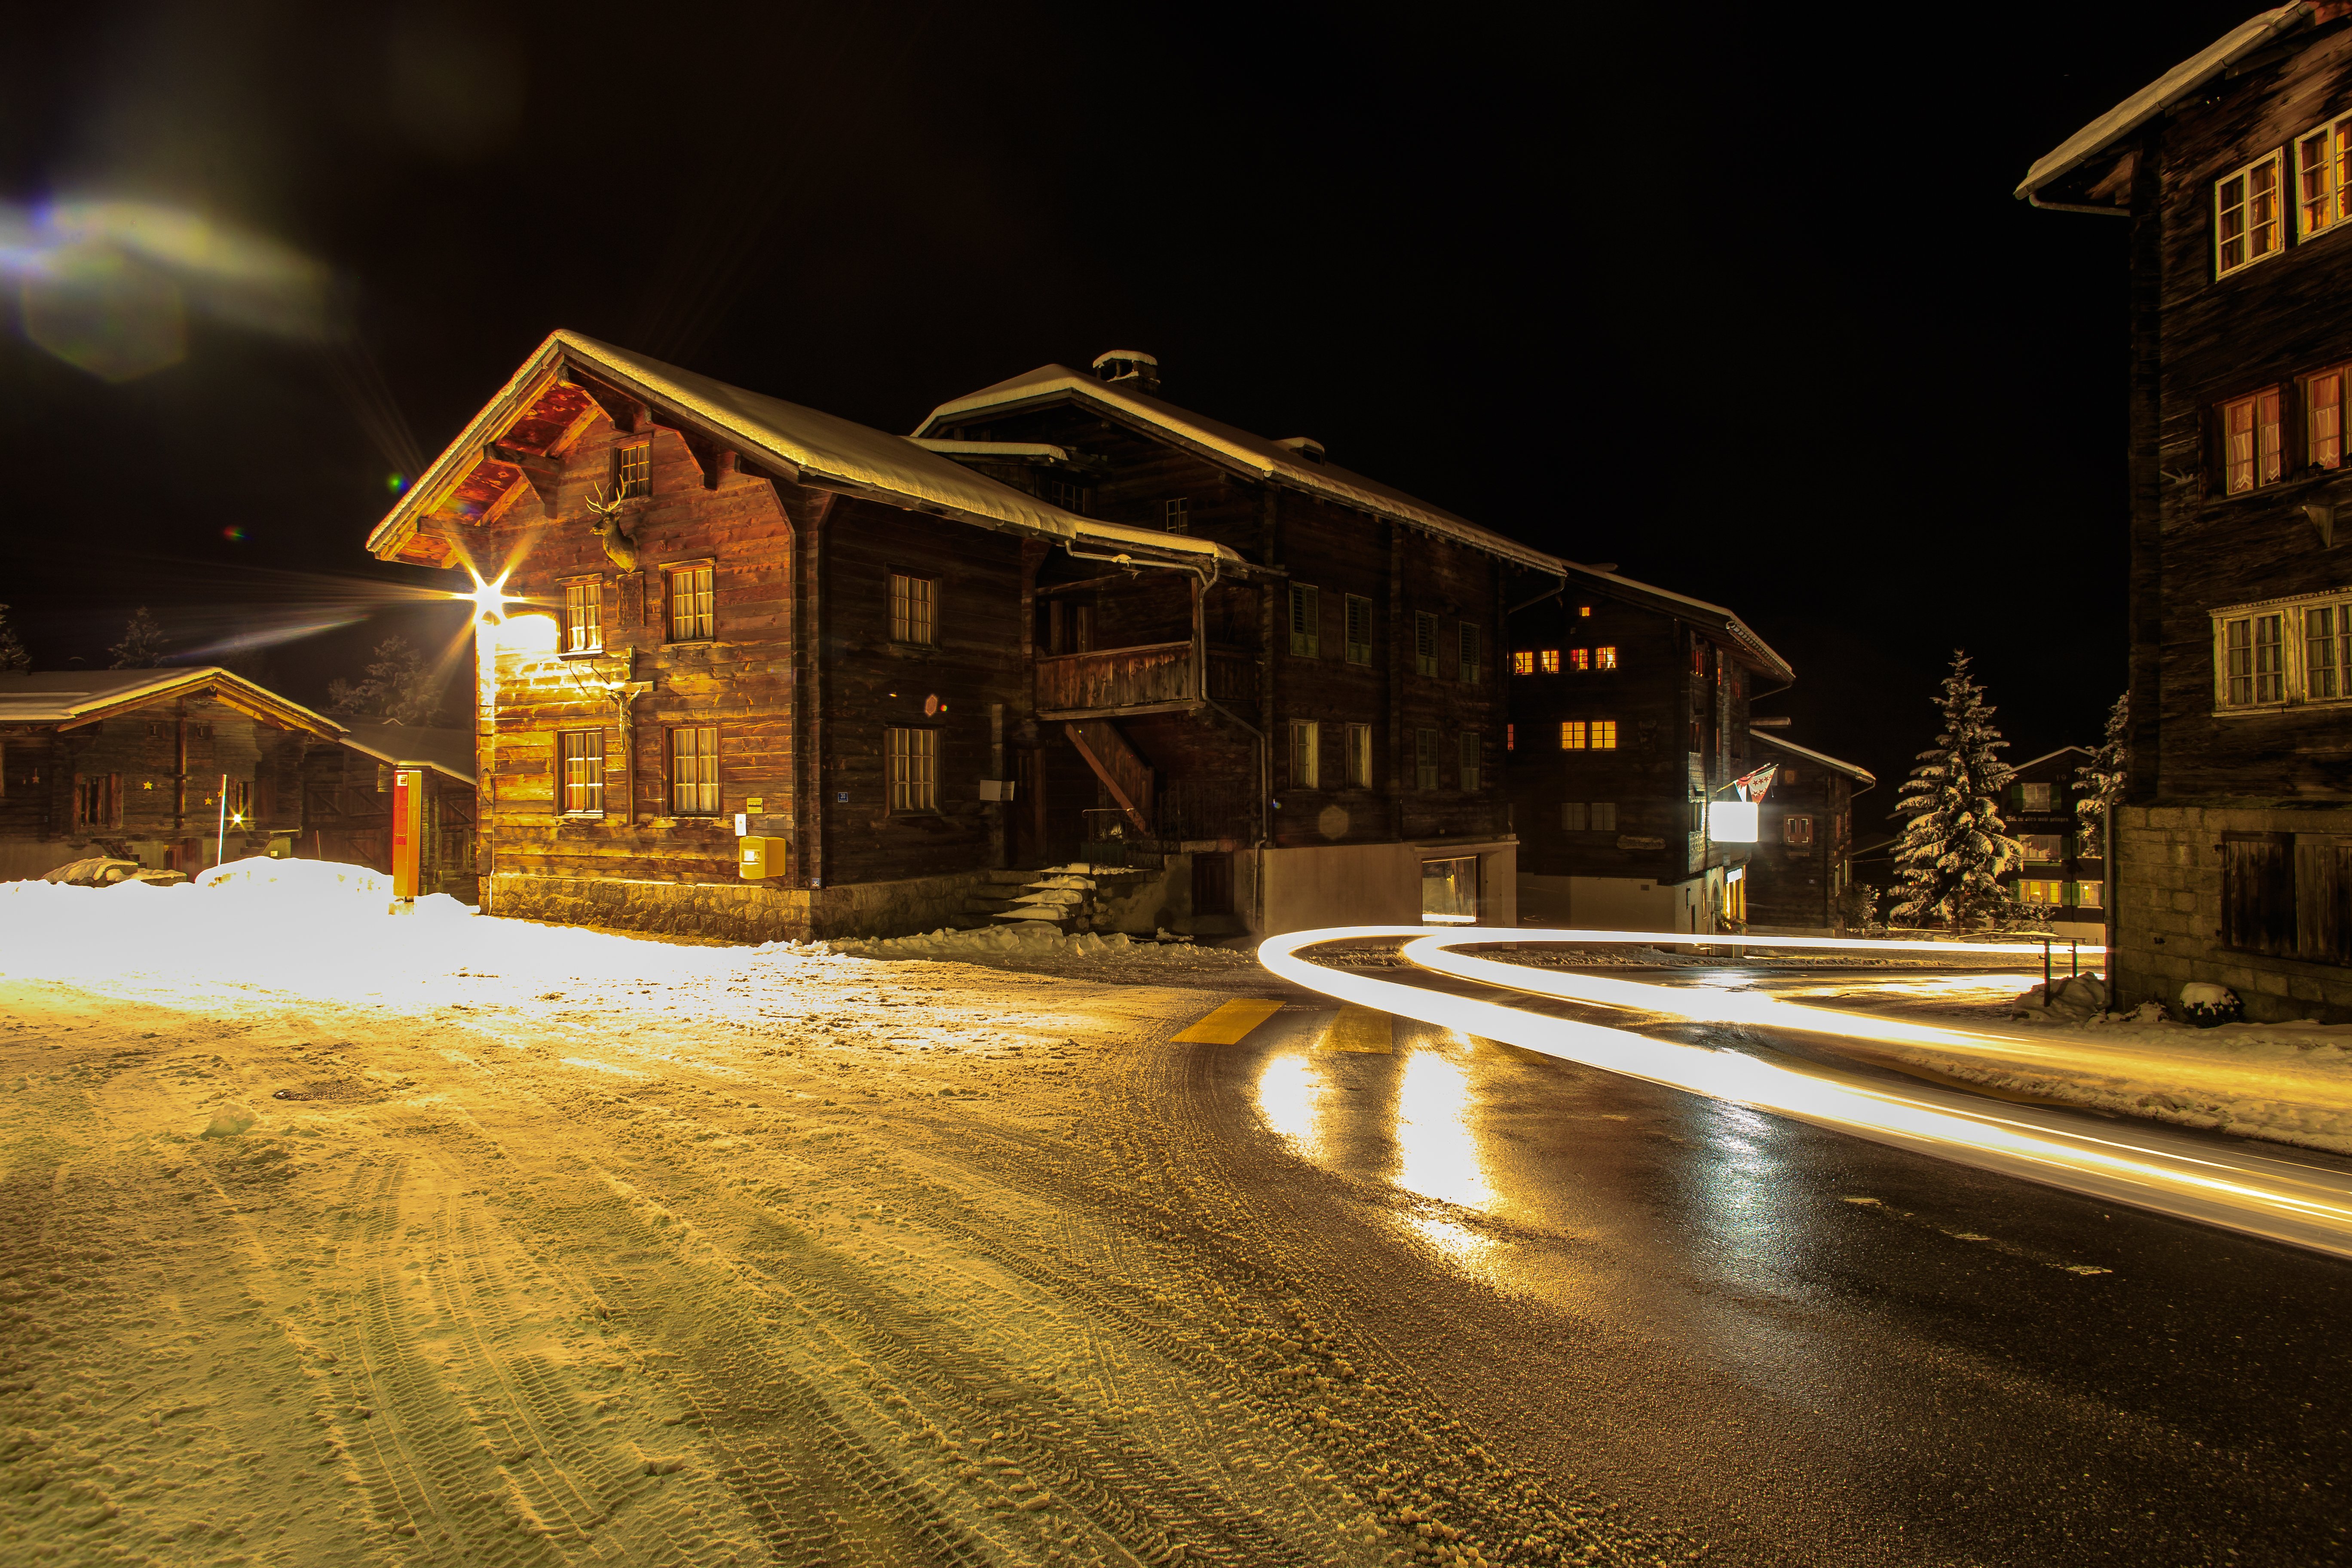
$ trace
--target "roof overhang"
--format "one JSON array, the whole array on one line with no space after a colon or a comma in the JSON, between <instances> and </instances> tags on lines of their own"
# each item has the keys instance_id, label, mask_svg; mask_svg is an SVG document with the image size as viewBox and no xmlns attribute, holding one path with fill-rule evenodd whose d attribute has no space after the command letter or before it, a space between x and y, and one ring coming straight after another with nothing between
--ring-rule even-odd
<instances>
[{"instance_id":1,"label":"roof overhang","mask_svg":"<svg viewBox=\"0 0 2352 1568\"><path fill-rule=\"evenodd\" d=\"M1874 774L1863 767L1795 743L1782 737L1751 728L1749 732L1752 738L1774 748L1856 778L1865 784L1874 784L1877 782Z\"/></svg>"},{"instance_id":2,"label":"roof overhang","mask_svg":"<svg viewBox=\"0 0 2352 1568\"><path fill-rule=\"evenodd\" d=\"M1754 669L1784 683L1795 682L1795 669L1733 612L1725 607L1593 567L1562 562L1563 578L1580 576L1639 596L1664 602L1660 607L1696 619L1705 619L1722 631Z\"/></svg>"},{"instance_id":3,"label":"roof overhang","mask_svg":"<svg viewBox=\"0 0 2352 1568\"><path fill-rule=\"evenodd\" d=\"M14 701L0 689L0 721L51 725L59 730L72 730L166 700L182 701L194 697L206 698L255 721L331 741L341 740L346 732L341 725L222 668L201 667L153 671L153 679L78 695L60 692L56 702L44 704L33 700L41 694L27 693L22 701Z\"/></svg>"}]
</instances>

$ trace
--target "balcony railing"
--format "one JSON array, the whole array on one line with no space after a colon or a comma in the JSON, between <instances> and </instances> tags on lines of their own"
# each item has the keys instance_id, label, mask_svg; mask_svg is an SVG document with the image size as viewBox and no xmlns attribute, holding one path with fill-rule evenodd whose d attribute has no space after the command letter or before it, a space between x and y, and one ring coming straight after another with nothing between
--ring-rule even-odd
<instances>
[{"instance_id":1,"label":"balcony railing","mask_svg":"<svg viewBox=\"0 0 2352 1568\"><path fill-rule=\"evenodd\" d=\"M1181 641L1076 654L1041 657L1035 661L1036 707L1042 714L1119 711L1157 707L1183 707L1198 700L1193 676L1192 644Z\"/></svg>"}]
</instances>

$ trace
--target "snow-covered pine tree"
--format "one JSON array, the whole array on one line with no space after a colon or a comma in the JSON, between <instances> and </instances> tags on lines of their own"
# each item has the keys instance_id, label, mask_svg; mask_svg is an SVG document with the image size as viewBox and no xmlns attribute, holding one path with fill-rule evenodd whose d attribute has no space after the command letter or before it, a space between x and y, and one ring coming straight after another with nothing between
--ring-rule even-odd
<instances>
[{"instance_id":1,"label":"snow-covered pine tree","mask_svg":"<svg viewBox=\"0 0 2352 1568\"><path fill-rule=\"evenodd\" d=\"M2009 898L1996 879L2022 858L2021 844L2007 834L1998 804L2013 773L1995 754L2008 745L1991 721L1994 710L1983 704L1983 690L1969 676L1969 658L1958 650L1937 701L1944 717L1933 748L1918 754L1918 764L1901 788L1896 813L1907 818L1895 850L1898 877L1890 920L1915 926L1943 922L1957 928L1992 918Z\"/></svg>"},{"instance_id":2,"label":"snow-covered pine tree","mask_svg":"<svg viewBox=\"0 0 2352 1568\"><path fill-rule=\"evenodd\" d=\"M2107 718L2104 738L2089 763L2077 770L2078 791L2076 804L2080 831L2081 854L2087 858L2104 858L2104 835L2107 808L2122 804L2129 762L2128 692L2117 698Z\"/></svg>"},{"instance_id":3,"label":"snow-covered pine tree","mask_svg":"<svg viewBox=\"0 0 2352 1568\"><path fill-rule=\"evenodd\" d=\"M21 674L29 672L31 663L29 653L7 619L8 605L0 604L0 675Z\"/></svg>"},{"instance_id":4,"label":"snow-covered pine tree","mask_svg":"<svg viewBox=\"0 0 2352 1568\"><path fill-rule=\"evenodd\" d=\"M127 624L123 639L108 650L113 657L112 669L158 668L167 648L163 629L147 606L139 607Z\"/></svg>"},{"instance_id":5,"label":"snow-covered pine tree","mask_svg":"<svg viewBox=\"0 0 2352 1568\"><path fill-rule=\"evenodd\" d=\"M367 679L356 683L337 679L329 682L330 711L339 716L377 719L409 727L430 726L438 719L447 671L429 668L423 653L395 633L377 645L365 669Z\"/></svg>"}]
</instances>

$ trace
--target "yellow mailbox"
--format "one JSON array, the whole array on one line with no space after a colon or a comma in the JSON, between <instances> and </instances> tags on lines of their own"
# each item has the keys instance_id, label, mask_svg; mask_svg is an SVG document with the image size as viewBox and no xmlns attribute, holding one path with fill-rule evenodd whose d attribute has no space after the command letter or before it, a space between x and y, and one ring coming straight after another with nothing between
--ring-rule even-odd
<instances>
[{"instance_id":1,"label":"yellow mailbox","mask_svg":"<svg viewBox=\"0 0 2352 1568\"><path fill-rule=\"evenodd\" d=\"M739 873L741 879L764 879L788 875L790 863L790 839L782 837L745 836L739 840Z\"/></svg>"}]
</instances>

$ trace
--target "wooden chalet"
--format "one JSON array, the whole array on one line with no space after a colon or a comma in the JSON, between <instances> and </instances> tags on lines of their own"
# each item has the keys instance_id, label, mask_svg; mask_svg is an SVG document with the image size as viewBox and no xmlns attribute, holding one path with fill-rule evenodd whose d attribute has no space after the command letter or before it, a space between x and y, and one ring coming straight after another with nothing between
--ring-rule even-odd
<instances>
[{"instance_id":1,"label":"wooden chalet","mask_svg":"<svg viewBox=\"0 0 2352 1568\"><path fill-rule=\"evenodd\" d=\"M1570 565L1565 588L1515 617L1507 651L1510 712L1508 787L1520 844L1519 909L1522 924L1709 932L1748 919L1745 880L1752 845L1710 837L1707 803L1737 799L1734 782L1761 764L1751 744L1749 705L1760 681L1768 693L1793 682L1794 671L1731 611L1599 569Z\"/></svg>"},{"instance_id":2,"label":"wooden chalet","mask_svg":"<svg viewBox=\"0 0 2352 1568\"><path fill-rule=\"evenodd\" d=\"M79 859L105 855L187 872L267 849L274 833L291 830L300 820L302 764L308 742L335 741L341 726L222 668L193 668L36 673L0 677L0 878L23 879Z\"/></svg>"},{"instance_id":3,"label":"wooden chalet","mask_svg":"<svg viewBox=\"0 0 2352 1568\"><path fill-rule=\"evenodd\" d=\"M1171 879L1171 906L1201 918L1237 906L1260 933L1356 922L1515 921L1517 865L1501 768L1507 716L1504 627L1517 598L1558 588L1565 563L1333 462L1315 439L1261 437L1168 401L1151 354L1114 350L1085 371L1051 363L939 405L915 434L922 447L1075 513L1169 537L1213 542L1249 566L1189 580L1067 547L1044 558L1024 585L1032 705L1021 729L1024 847L1051 860L1097 840L1086 822L1109 820L1144 855L1191 869ZM1205 702L1190 683L1206 668Z\"/></svg>"},{"instance_id":4,"label":"wooden chalet","mask_svg":"<svg viewBox=\"0 0 2352 1568\"><path fill-rule=\"evenodd\" d=\"M1759 810L1759 837L1748 856L1745 881L1748 929L1762 932L1832 935L1843 928L1839 901L1853 880L1853 799L1877 783L1866 769L1801 745L1760 724L1751 729L1752 754L1758 763L1773 763L1777 769Z\"/></svg>"},{"instance_id":5,"label":"wooden chalet","mask_svg":"<svg viewBox=\"0 0 2352 1568\"><path fill-rule=\"evenodd\" d=\"M2130 322L2129 430L2131 768L2103 882L2119 1004L2176 1000L2185 982L2228 984L2255 1020L2352 1019L2352 493L2346 408L2352 404L2352 5L2294 3L2259 13L2093 122L2033 165L2016 194L2041 207L2124 219Z\"/></svg>"},{"instance_id":6,"label":"wooden chalet","mask_svg":"<svg viewBox=\"0 0 2352 1568\"><path fill-rule=\"evenodd\" d=\"M2094 754L2084 747L2069 746L2016 765L2002 807L2004 825L2025 850L2022 861L2000 878L2020 900L2044 912L2053 927L2084 940L2098 941L2097 928L2103 927L2104 860L2085 852L2076 804L2081 795L2078 770L2091 762Z\"/></svg>"}]
</instances>

